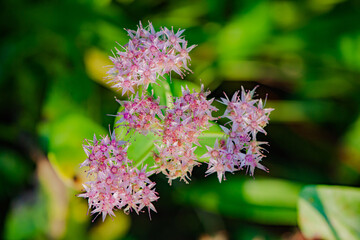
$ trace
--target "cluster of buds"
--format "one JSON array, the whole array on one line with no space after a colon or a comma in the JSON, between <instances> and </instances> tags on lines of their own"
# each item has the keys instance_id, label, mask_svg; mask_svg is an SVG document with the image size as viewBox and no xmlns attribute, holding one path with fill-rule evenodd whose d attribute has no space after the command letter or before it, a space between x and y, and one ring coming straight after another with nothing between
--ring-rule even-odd
<instances>
[{"instance_id":1,"label":"cluster of buds","mask_svg":"<svg viewBox=\"0 0 360 240\"><path fill-rule=\"evenodd\" d=\"M155 183L148 178L153 172L147 171L146 166L140 170L132 166L132 161L127 158L127 142L117 140L114 131L110 138L106 136L98 140L95 135L92 141L86 140L87 145L83 145L87 158L80 167L88 167L88 176L93 180L84 184L85 192L78 195L79 197L88 198L89 209L94 208L90 214L102 214L103 221L107 215L114 216L114 209L124 209L124 212L127 213L132 210L138 213L145 207L148 209L150 215L150 210L156 211L152 202L158 199L157 194L154 189Z\"/></svg>"},{"instance_id":2,"label":"cluster of buds","mask_svg":"<svg viewBox=\"0 0 360 240\"><path fill-rule=\"evenodd\" d=\"M173 71L183 77L185 71L192 72L188 67L190 58L188 53L196 46L194 45L187 47L187 42L180 35L185 31L180 29L175 33L173 29L162 28L160 31L156 31L151 23L144 29L141 23L136 31L131 30L127 30L130 40L125 46L121 46L123 51L115 48L116 52L110 59L114 65L108 72L110 81L115 88L122 89L122 96L128 91L134 94L135 92L134 88L141 86L147 87L150 83L155 83L158 78Z\"/></svg>"},{"instance_id":3,"label":"cluster of buds","mask_svg":"<svg viewBox=\"0 0 360 240\"><path fill-rule=\"evenodd\" d=\"M182 97L174 98L174 104L172 108L167 110L161 134L162 140L156 145L157 151L154 155L155 163L158 168L157 172L161 172L167 176L170 184L174 179L179 178L187 182L194 166L199 165L196 155L194 153L195 149L200 145L198 139L202 132L210 128L210 124L209 120L215 120L212 116L212 111L218 111L215 107L211 105L213 99L207 101L206 96L211 92L205 92L203 86L198 94L194 90L192 94L186 85L186 88L182 88Z\"/></svg>"},{"instance_id":4,"label":"cluster of buds","mask_svg":"<svg viewBox=\"0 0 360 240\"><path fill-rule=\"evenodd\" d=\"M156 211L152 202L158 199L154 183L148 178L154 173L164 173L171 184L174 179L179 179L188 183L194 166L201 165L195 150L200 147L199 138L203 132L209 129L211 122L218 119L212 116L212 112L218 109L212 105L214 99L206 100L211 91L205 91L202 85L200 92L190 91L188 87L182 88L182 96L173 98L169 107L159 105L160 100L148 95L147 91L148 85L154 82L165 74L169 74L173 71L183 77L185 72L192 72L188 67L190 58L189 53L195 46L187 47L187 43L181 36L184 30L180 30L175 33L173 29L163 28L156 33L151 23L145 28L140 24L136 31L127 30L130 37L129 43L122 47L124 51L116 50L116 54L110 58L114 64L108 72L110 81L123 94L129 91L133 94L128 101L118 101L122 106L122 110L116 115L119 119L116 124L126 127L127 134L135 132L146 135L150 132L154 133L159 138L154 143L154 164L149 171L146 165L139 170L135 165L132 160L127 158L127 150L130 143L117 140L114 131L109 139L108 135L99 140L94 137L93 141L87 140L83 147L88 158L80 166L88 168L88 176L92 180L84 184L84 192L78 196L88 199L89 209L93 209L91 213L102 213L103 221L107 215L114 216L114 209L123 209L127 213L132 210L138 213L146 209ZM257 141L256 136L258 132L266 134L264 127L268 124L270 112L274 109L264 108L265 104L262 100L253 99L255 90L249 91L242 89L241 93L237 91L230 101L226 96L219 102L227 106L222 118L229 120L227 124L229 128L221 126L225 134L223 139L216 141L213 148L206 146L208 152L200 158L208 158L208 166L207 175L216 173L220 182L225 178L225 172L233 172L245 168L253 176L255 167L268 171L260 162L264 156L262 145L267 143Z\"/></svg>"},{"instance_id":5,"label":"cluster of buds","mask_svg":"<svg viewBox=\"0 0 360 240\"><path fill-rule=\"evenodd\" d=\"M225 134L225 139L221 140L220 145L217 140L213 149L207 146L208 152L202 157L209 157L209 160L207 174L216 173L220 182L225 176L225 172L232 172L243 169L245 167L251 176L253 176L255 168L258 168L267 171L269 170L260 163L260 162L264 156L263 149L260 145L268 143L255 140L258 132L266 134L264 127L268 124L270 112L274 110L270 108L264 108L265 104L261 99L253 99L256 87L251 91L245 91L242 87L241 96L239 96L239 91L235 92L231 100L227 98L221 98L221 103L227 106L226 110L221 118L225 118L231 121L227 123L231 128L221 127Z\"/></svg>"}]
</instances>

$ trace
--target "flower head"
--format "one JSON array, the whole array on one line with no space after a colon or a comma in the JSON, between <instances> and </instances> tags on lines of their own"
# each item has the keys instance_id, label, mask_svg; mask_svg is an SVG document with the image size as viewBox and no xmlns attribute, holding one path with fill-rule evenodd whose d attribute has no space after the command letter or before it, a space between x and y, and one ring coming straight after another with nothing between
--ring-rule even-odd
<instances>
[{"instance_id":1,"label":"flower head","mask_svg":"<svg viewBox=\"0 0 360 240\"><path fill-rule=\"evenodd\" d=\"M137 30L127 30L130 40L126 45L121 46L121 50L115 48L116 51L110 59L113 63L108 73L109 82L112 83L114 88L121 89L123 95L128 91L134 94L136 87L143 86L147 87L150 83L155 83L158 78L173 71L183 77L186 71L192 72L188 67L188 63L190 60L189 53L196 45L187 46L187 41L181 36L184 30L179 30L175 33L172 27L170 30L165 27L156 32L150 21L148 26L144 28L140 22Z\"/></svg>"},{"instance_id":2,"label":"flower head","mask_svg":"<svg viewBox=\"0 0 360 240\"><path fill-rule=\"evenodd\" d=\"M115 52L110 58L113 64L108 71L108 78L113 87L120 91L123 95L127 92L131 93L130 99L126 101L117 100L123 109L115 115L120 119L115 123L128 129L126 134L137 132L146 135L150 132L155 134L158 138L154 141L155 148L153 152L154 164L149 170L146 165L139 169L135 167L132 160L127 157L127 151L130 143L117 139L114 131L110 136L105 136L98 139L94 134L93 140L85 140L83 147L87 157L80 167L87 167L89 181L84 184L84 192L77 196L88 199L88 204L92 214L102 215L103 220L108 216L114 216L115 209L123 209L126 214L134 210L138 214L145 210L157 212L153 203L159 198L155 189L156 184L148 178L154 173L163 173L171 184L174 179L179 179L188 183L194 167L200 165L196 151L197 147L201 147L199 137L212 125L211 121L218 120L211 114L218 109L212 105L214 99L207 99L211 91L206 91L202 85L200 91L191 90L186 86L181 88L182 96L172 98L171 107L160 106L160 100L146 94L149 84L156 83L158 79L175 71L182 79L186 72L191 72L189 67L190 58L189 53L196 45L189 45L182 35L185 30L163 27L157 32L151 23L144 28L140 21L137 30L126 30L130 38L126 45L115 48ZM250 91L241 90L234 93L231 99L226 96L219 101L227 107L221 118L228 120L226 126L220 126L224 133L224 137L220 140L216 140L214 147L206 146L207 152L201 158L208 158L206 176L216 172L219 182L225 179L225 173L238 171L244 169L253 177L256 168L269 171L261 162L264 155L264 142L257 141L256 137L258 133L266 134L265 128L269 121L269 114L273 109L265 107L265 101L254 98L256 87Z\"/></svg>"},{"instance_id":3,"label":"flower head","mask_svg":"<svg viewBox=\"0 0 360 240\"><path fill-rule=\"evenodd\" d=\"M161 111L164 107L159 105L159 99L155 100L152 96L145 95L140 98L138 94L129 101L121 101L117 100L124 108L122 112L120 112L115 116L122 117L115 123L128 127L128 132L132 129L145 135L150 131L157 134L161 124L160 120L164 118L164 117Z\"/></svg>"},{"instance_id":4,"label":"flower head","mask_svg":"<svg viewBox=\"0 0 360 240\"><path fill-rule=\"evenodd\" d=\"M207 100L206 97L210 92L205 92L203 86L202 87L200 92L192 91L191 93L187 86L182 89L182 97L174 97L174 103L172 109L167 109L161 133L162 139L157 143L155 156L160 159L155 163L158 167L158 172L161 172L167 176L170 184L172 180L179 178L187 183L190 177L193 167L199 165L198 160L194 152L199 145L199 137L203 131L207 130L211 125L209 121L216 119L212 117L212 111L218 111L215 107L211 105L213 100Z\"/></svg>"},{"instance_id":5,"label":"flower head","mask_svg":"<svg viewBox=\"0 0 360 240\"><path fill-rule=\"evenodd\" d=\"M258 142L256 139L256 134L260 132L266 134L265 127L268 124L270 112L274 109L269 108L265 108L265 105L261 99L253 99L256 87L251 91L246 91L242 88L242 92L236 91L231 99L231 101L226 95L219 102L227 106L227 107L222 117L231 120L227 123L228 127L221 126L222 129L225 135L224 145L220 148L217 141L214 148L208 147L208 153L202 157L209 157L209 160L207 174L217 173L220 183L223 178L226 171L231 172L242 169L243 167L246 168L250 175L253 176L255 168L259 168L265 171L269 170L260 163L260 162L265 155L263 153L263 148L259 146L267 142ZM214 151L218 152L214 158Z\"/></svg>"},{"instance_id":6,"label":"flower head","mask_svg":"<svg viewBox=\"0 0 360 240\"><path fill-rule=\"evenodd\" d=\"M79 197L88 198L89 209L93 209L90 214L102 214L103 222L107 215L115 216L114 211L116 208L121 209L123 208L126 213L133 210L139 214L145 206L150 210L156 211L152 203L158 199L157 193L154 191L155 183L148 178L153 172L146 170L146 166L140 170L132 166L132 161L127 158L126 152L128 144L127 142L117 140L114 133L110 137L106 136L98 140L95 135L92 142L87 140L87 144L83 147L88 158L82 163L81 167L88 166L89 170L88 174L92 176L92 180L84 184L84 193L78 195Z\"/></svg>"}]
</instances>

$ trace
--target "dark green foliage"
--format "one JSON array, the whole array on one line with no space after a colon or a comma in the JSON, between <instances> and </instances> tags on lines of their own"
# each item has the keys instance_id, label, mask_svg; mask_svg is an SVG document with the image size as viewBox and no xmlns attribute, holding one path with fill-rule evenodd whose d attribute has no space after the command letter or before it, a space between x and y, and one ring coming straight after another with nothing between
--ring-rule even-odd
<instances>
[{"instance_id":1,"label":"dark green foliage","mask_svg":"<svg viewBox=\"0 0 360 240\"><path fill-rule=\"evenodd\" d=\"M49 238L86 239L102 236L112 239L193 239L208 235L227 236L231 239L275 239L299 236L299 225L306 237L312 237L314 233L309 226L324 229L321 236L336 239L359 239L359 211L358 188L319 186L306 186L298 198L301 186L309 184L341 185L358 186L360 182L360 29L360 5L358 1L283 1L253 0L235 1L202 0L198 1L97 0L52 1L36 0L7 0L0 3L0 24L2 36L0 40L0 183L1 191L0 238L23 239L45 239ZM110 223L90 222L91 217L86 215L86 201L75 197L81 190L82 176L78 167L85 157L81 146L84 138L105 134L107 129L112 129L115 118L106 114L116 114L119 107L113 96L124 99L109 88L103 79L105 60L117 43L126 44L127 38L124 28L134 29L140 19L144 24L150 19L156 28L163 26L187 29L184 33L190 44L199 44L190 54L192 71L182 83L175 74L158 86L152 86L156 95L161 97L162 104L167 104L166 97L179 95L181 85L188 84L190 88L197 87L202 83L213 92L210 97L222 97L224 91L229 97L242 86L250 90L258 85L257 93L263 99L268 92L267 107L273 107L266 136L259 140L269 141L267 158L263 162L270 170L269 174L259 171L255 172L255 180L240 173L230 174L222 184L217 183L215 174L204 179L205 165L195 169L189 186L175 180L170 188L165 178L159 175L154 176L160 196L151 222L146 214L126 216L120 214L116 219L119 229ZM151 164L152 137L139 136L129 150L129 157ZM200 142L211 144L220 133L215 125ZM40 171L44 159L53 163L54 172ZM302 221L309 216L319 217L321 223ZM220 115L224 110L222 105L215 103ZM341 227L333 226L332 219L338 220ZM54 205L63 210L54 211ZM299 223L295 216L299 210ZM56 225L57 221L65 223Z\"/></svg>"}]
</instances>

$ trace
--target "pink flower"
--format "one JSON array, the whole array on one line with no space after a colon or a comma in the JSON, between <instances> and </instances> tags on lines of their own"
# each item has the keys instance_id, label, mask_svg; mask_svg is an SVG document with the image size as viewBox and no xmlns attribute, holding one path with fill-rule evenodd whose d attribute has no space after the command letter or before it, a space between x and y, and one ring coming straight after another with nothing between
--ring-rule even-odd
<instances>
[{"instance_id":1,"label":"pink flower","mask_svg":"<svg viewBox=\"0 0 360 240\"><path fill-rule=\"evenodd\" d=\"M138 213L145 207L147 207L150 215L150 210L156 211L152 203L158 199L157 193L154 190L155 184L148 178L154 171L147 171L145 166L140 170L132 166L132 161L126 158L127 142L117 140L113 131L110 139L107 135L98 141L95 135L92 142L88 141L84 148L85 152L88 158L80 165L89 167L88 175L91 175L93 180L84 184L84 193L78 195L79 197L88 198L89 209L93 209L90 214L102 214L103 222L108 214L115 217L114 210L124 208L125 213L133 210Z\"/></svg>"},{"instance_id":2,"label":"pink flower","mask_svg":"<svg viewBox=\"0 0 360 240\"><path fill-rule=\"evenodd\" d=\"M225 172L232 172L236 171L235 164L235 162L232 154L229 152L223 147L219 146L218 140L216 140L214 147L215 148L211 148L207 146L206 147L208 151L209 152L205 154L201 157L204 158L209 158L208 167L207 171L206 172L206 176L216 172L218 177L219 182L221 182L223 178L225 181Z\"/></svg>"},{"instance_id":3,"label":"pink flower","mask_svg":"<svg viewBox=\"0 0 360 240\"><path fill-rule=\"evenodd\" d=\"M149 84L156 83L156 80L173 71L182 77L184 76L184 71L192 71L187 67L190 60L189 53L196 45L187 47L187 43L181 35L185 30L178 30L175 34L173 29L162 28L160 31L156 32L151 23L144 28L140 22L137 30L127 30L128 34L131 38L125 46L121 46L123 51L115 48L116 51L113 57L110 58L114 65L109 69L108 74L109 83L113 83L113 87L122 90L122 96L127 92L135 93L135 87L143 86L147 88Z\"/></svg>"},{"instance_id":4,"label":"pink flower","mask_svg":"<svg viewBox=\"0 0 360 240\"><path fill-rule=\"evenodd\" d=\"M256 142L256 136L258 132L266 134L264 127L268 124L270 112L274 109L266 108L261 99L253 99L256 87L251 91L246 91L242 88L242 92L236 91L230 101L226 95L226 98L222 98L219 102L227 106L227 107L222 117L231 120L227 123L229 128L222 126L221 127L225 135L224 147L219 147L216 141L214 149L207 147L209 152L202 157L209 157L207 175L217 172L220 183L223 178L226 171L232 172L237 170L241 170L244 166L252 177L253 176L255 168L259 168L265 171L269 170L260 163L260 162L265 155L262 152L263 148L259 146L267 142ZM219 152L216 158L213 157L213 151Z\"/></svg>"},{"instance_id":5,"label":"pink flower","mask_svg":"<svg viewBox=\"0 0 360 240\"><path fill-rule=\"evenodd\" d=\"M163 173L168 179L170 185L176 178L188 183L194 167L200 165L194 150L200 147L199 138L212 125L211 121L218 120L211 114L218 109L212 105L214 99L207 99L211 91L205 91L203 84L199 92L189 90L188 86L181 88L182 97L173 97L171 107L160 106L160 100L146 94L149 84L156 83L158 79L164 78L164 74L177 73L181 78L190 71L190 58L189 53L196 45L189 46L187 42L182 35L184 31L180 29L176 31L163 27L160 31L156 31L151 23L144 28L140 21L137 30L127 30L130 39L126 45L115 48L115 52L110 59L113 63L108 72L108 78L113 87L119 90L122 94L131 93L128 101L117 101L124 109L116 115L119 119L116 123L127 128L127 134L137 132L145 135L152 131L159 139L155 141L154 164L149 170L146 165L139 169L133 166L133 161L127 157L128 142L117 139L114 132L110 136L105 136L97 139L95 135L91 141L86 139L83 148L88 158L80 165L87 168L89 181L84 184L84 192L77 196L88 199L88 204L92 214L102 215L103 222L107 215L114 216L115 209L122 209L126 213L134 211L138 214L145 210L157 212L153 203L159 198L155 188L155 183L148 178L154 173ZM226 110L220 118L227 119L226 125L221 127L225 136L220 140L216 140L214 147L206 146L208 152L200 158L208 158L206 176L216 173L219 181L225 180L226 171L232 173L244 169L253 177L256 168L269 171L261 162L265 155L263 145L268 143L256 141L256 135L260 133L266 134L265 128L269 121L269 115L273 109L264 107L266 100L254 99L256 87L250 91L241 90L234 93L230 100L226 95L219 102L226 106Z\"/></svg>"},{"instance_id":6,"label":"pink flower","mask_svg":"<svg viewBox=\"0 0 360 240\"><path fill-rule=\"evenodd\" d=\"M205 92L203 86L202 87L200 92L198 93L194 91L191 93L187 86L182 90L183 97L174 98L173 108L167 109L162 130L160 133L162 137L161 141L156 144L156 152L155 157L160 159L159 161L155 161L158 168L157 173L161 172L167 176L171 185L172 180L179 178L187 183L190 177L193 167L199 165L197 158L194 152L197 146L200 146L198 139L202 132L206 130L210 127L209 121L216 119L211 116L212 111L217 111L216 107L211 106L212 100L207 100L206 97L210 92Z\"/></svg>"},{"instance_id":7,"label":"pink flower","mask_svg":"<svg viewBox=\"0 0 360 240\"><path fill-rule=\"evenodd\" d=\"M164 118L164 117L161 111L163 107L159 105L159 99L155 100L153 97L145 95L141 98L137 95L130 101L121 101L117 100L123 107L124 105L124 110L116 115L122 118L116 123L128 127L128 132L131 130L135 130L135 131L145 135L150 131L158 134L160 126L160 120Z\"/></svg>"}]
</instances>

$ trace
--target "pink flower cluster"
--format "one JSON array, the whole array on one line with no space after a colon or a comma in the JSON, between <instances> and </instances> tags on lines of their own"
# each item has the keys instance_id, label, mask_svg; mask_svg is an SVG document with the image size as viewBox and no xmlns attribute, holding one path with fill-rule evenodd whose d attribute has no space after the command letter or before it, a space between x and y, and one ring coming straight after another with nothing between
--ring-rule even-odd
<instances>
[{"instance_id":1,"label":"pink flower cluster","mask_svg":"<svg viewBox=\"0 0 360 240\"><path fill-rule=\"evenodd\" d=\"M209 120L214 120L211 113L218 110L212 105L213 99L207 101L206 96L211 92L205 92L202 85L201 91L197 94L194 90L192 94L186 85L186 89L182 88L182 97L174 98L174 104L173 108L167 110L163 126L161 130L162 139L156 146L157 151L154 155L156 165L158 168L157 173L161 172L167 176L170 184L174 179L179 178L187 182L194 166L198 165L197 158L194 152L197 147L193 145L201 146L199 145L198 138L204 130L207 130L210 126Z\"/></svg>"},{"instance_id":2,"label":"pink flower cluster","mask_svg":"<svg viewBox=\"0 0 360 240\"><path fill-rule=\"evenodd\" d=\"M156 100L151 96L144 95L141 99L137 94L131 101L122 101L116 100L124 107L123 111L118 113L117 116L122 118L115 124L122 124L128 128L128 132L132 129L144 135L151 131L157 134L161 124L160 120L164 118L161 109L165 107L159 105L159 100L160 99Z\"/></svg>"},{"instance_id":3,"label":"pink flower cluster","mask_svg":"<svg viewBox=\"0 0 360 240\"><path fill-rule=\"evenodd\" d=\"M253 176L255 168L259 168L265 171L269 170L260 163L260 162L265 155L263 153L263 148L259 145L266 144L266 142L260 142L255 139L258 132L266 134L264 127L268 124L270 112L274 109L268 108L264 108L265 105L261 99L253 99L256 88L251 91L245 91L242 87L241 96L239 96L239 91L235 92L231 100L227 98L221 98L221 103L227 106L227 107L222 117L231 120L227 123L231 128L221 127L226 135L226 139L219 142L217 140L213 149L207 146L208 151L209 152L202 157L209 157L209 160L207 174L216 173L220 182L225 178L225 172L233 172L239 170L245 167L251 176Z\"/></svg>"},{"instance_id":4,"label":"pink flower cluster","mask_svg":"<svg viewBox=\"0 0 360 240\"><path fill-rule=\"evenodd\" d=\"M84 192L78 196L88 199L89 209L93 209L91 213L102 213L103 221L107 215L114 216L114 209L123 209L127 213L133 209L137 214L145 209L156 211L152 203L158 199L154 183L148 177L154 173L162 173L167 176L169 183L178 178L188 183L194 166L200 165L199 158L194 151L200 146L199 139L203 132L209 129L211 122L218 119L212 116L212 112L218 109L212 105L214 99L206 100L211 91L205 91L202 85L200 92L190 91L188 87L182 88L182 96L173 98L169 107L159 105L160 100L148 95L147 90L150 83L157 83L157 79L165 74L169 74L173 71L183 77L185 71L191 71L188 67L189 53L195 46L187 47L187 43L181 36L184 30L180 30L175 33L173 29L163 28L156 33L151 23L145 28L140 24L136 31L127 30L130 37L129 42L123 47L123 51L116 50L116 55L110 58L114 65L109 71L109 78L115 88L122 91L122 95L128 91L132 93L129 101L118 101L122 106L122 110L116 115L119 119L117 124L126 128L128 134L136 132L146 135L150 132L154 133L158 138L154 143L154 163L151 170L147 170L147 165L140 170L134 166L133 161L127 158L127 150L130 143L117 140L114 131L109 139L108 135L99 140L94 136L93 142L86 140L84 147L87 158L80 166L88 168L88 176L92 179L84 185ZM262 145L267 143L258 141L256 137L259 132L266 134L265 127L268 123L270 113L273 109L267 108L261 99L254 99L255 89L249 92L242 89L241 93L237 91L230 100L226 97L219 102L227 106L222 118L228 120L227 127L220 126L224 132L224 138L216 141L213 148L206 146L208 152L200 158L208 158L208 168L205 175L216 173L220 182L225 178L225 172L233 172L246 168L252 176L256 167L268 171L260 162L264 156Z\"/></svg>"},{"instance_id":5,"label":"pink flower cluster","mask_svg":"<svg viewBox=\"0 0 360 240\"><path fill-rule=\"evenodd\" d=\"M116 54L110 58L114 65L108 72L110 81L115 88L122 89L122 96L128 91L134 94L135 92L134 88L141 86L147 87L150 83L155 83L159 76L163 76L164 74L168 74L173 71L183 77L185 71L192 72L188 67L188 63L190 59L189 52L196 46L194 45L187 47L187 42L180 35L185 31L180 29L175 33L173 29L162 28L160 31L156 31L150 22L144 29L140 21L139 28L135 31L131 30L127 30L130 39L128 43L123 47L122 51L116 48Z\"/></svg>"},{"instance_id":6,"label":"pink flower cluster","mask_svg":"<svg viewBox=\"0 0 360 240\"><path fill-rule=\"evenodd\" d=\"M148 209L150 215L150 210L156 211L152 202L158 199L157 194L154 189L155 183L150 181L148 177L153 173L146 170L146 166L140 170L132 166L132 161L127 158L127 142L116 140L114 132L110 138L106 136L100 140L97 140L95 135L92 142L87 140L88 145L84 145L84 150L88 158L82 163L81 167L89 167L88 175L91 176L92 180L84 184L85 192L78 195L79 197L88 198L89 209L94 208L90 214L101 213L104 221L106 215L115 216L113 210L124 208L124 212L128 213L129 211L133 210L138 213L145 207Z\"/></svg>"}]
</instances>

